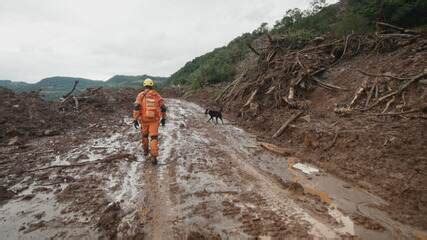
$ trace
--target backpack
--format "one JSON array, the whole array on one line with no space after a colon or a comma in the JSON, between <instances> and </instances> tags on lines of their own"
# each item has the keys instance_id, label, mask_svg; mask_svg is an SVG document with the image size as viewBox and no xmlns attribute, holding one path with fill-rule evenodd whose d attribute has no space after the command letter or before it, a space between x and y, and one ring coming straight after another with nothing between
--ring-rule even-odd
<instances>
[{"instance_id":1,"label":"backpack","mask_svg":"<svg viewBox=\"0 0 427 240\"><path fill-rule=\"evenodd\" d=\"M142 117L143 121L153 121L158 120L159 116L159 110L158 101L156 97L156 94L151 92L152 91L148 91L143 97L142 102L142 112L143 110Z\"/></svg>"}]
</instances>

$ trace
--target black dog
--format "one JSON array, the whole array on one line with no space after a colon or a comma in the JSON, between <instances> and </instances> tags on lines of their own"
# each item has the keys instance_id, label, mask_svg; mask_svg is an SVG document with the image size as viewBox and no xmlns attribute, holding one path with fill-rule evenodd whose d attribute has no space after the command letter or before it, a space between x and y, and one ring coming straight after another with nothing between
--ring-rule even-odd
<instances>
[{"instance_id":1,"label":"black dog","mask_svg":"<svg viewBox=\"0 0 427 240\"><path fill-rule=\"evenodd\" d=\"M210 118L208 121L208 122L212 120L213 121L214 121L214 117L216 121L216 124L218 124L218 119L220 119L223 125L224 123L222 117L222 111L223 109L222 108L218 111L207 109L206 108L205 114L209 114Z\"/></svg>"}]
</instances>

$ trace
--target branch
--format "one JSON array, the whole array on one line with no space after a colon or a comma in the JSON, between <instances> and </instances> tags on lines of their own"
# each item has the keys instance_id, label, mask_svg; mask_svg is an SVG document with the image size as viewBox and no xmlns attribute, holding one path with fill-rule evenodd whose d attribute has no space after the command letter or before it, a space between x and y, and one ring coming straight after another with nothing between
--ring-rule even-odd
<instances>
[{"instance_id":1,"label":"branch","mask_svg":"<svg viewBox=\"0 0 427 240\"><path fill-rule=\"evenodd\" d=\"M77 86L79 82L79 80L76 80L74 83L73 87L71 91L65 95L63 97L64 101L66 99L73 93Z\"/></svg>"},{"instance_id":2,"label":"branch","mask_svg":"<svg viewBox=\"0 0 427 240\"><path fill-rule=\"evenodd\" d=\"M411 109L413 110L409 110L404 112L397 112L381 113L366 113L366 115L379 116L393 116L404 115L417 112L421 112L423 110L421 109Z\"/></svg>"},{"instance_id":3,"label":"branch","mask_svg":"<svg viewBox=\"0 0 427 240\"><path fill-rule=\"evenodd\" d=\"M299 112L298 112L291 116L279 129L273 136L273 138L276 138L280 136L291 122L298 118L303 112L301 111Z\"/></svg>"},{"instance_id":4,"label":"branch","mask_svg":"<svg viewBox=\"0 0 427 240\"><path fill-rule=\"evenodd\" d=\"M407 78L403 77L398 77L393 75L385 74L375 74L362 71L364 70L357 69L357 71L364 75L374 77L382 77L391 78L399 80L407 80L412 78L405 77Z\"/></svg>"},{"instance_id":5,"label":"branch","mask_svg":"<svg viewBox=\"0 0 427 240\"><path fill-rule=\"evenodd\" d=\"M260 146L272 152L283 156L287 156L291 155L295 153L296 152L290 149L280 147L273 144L268 143L264 142L259 142Z\"/></svg>"},{"instance_id":6,"label":"branch","mask_svg":"<svg viewBox=\"0 0 427 240\"><path fill-rule=\"evenodd\" d=\"M243 107L243 108L248 106L253 100L258 91L258 89L255 89L252 94L251 94L249 98Z\"/></svg>"},{"instance_id":7,"label":"branch","mask_svg":"<svg viewBox=\"0 0 427 240\"><path fill-rule=\"evenodd\" d=\"M413 83L427 76L427 69L424 69L424 72L417 75L413 77L408 81L402 85L399 89L380 98L379 98L377 102L370 106L369 108L365 109L366 110L372 109L373 107L377 105L381 102L390 97L392 97L400 93Z\"/></svg>"},{"instance_id":8,"label":"branch","mask_svg":"<svg viewBox=\"0 0 427 240\"><path fill-rule=\"evenodd\" d=\"M251 44L247 43L248 48L257 55L260 56L260 53L251 46Z\"/></svg>"},{"instance_id":9,"label":"branch","mask_svg":"<svg viewBox=\"0 0 427 240\"><path fill-rule=\"evenodd\" d=\"M331 89L344 90L344 91L348 90L348 89L341 87L328 83L325 82L320 80L320 79L314 76L311 76L314 81L320 85L327 88Z\"/></svg>"}]
</instances>

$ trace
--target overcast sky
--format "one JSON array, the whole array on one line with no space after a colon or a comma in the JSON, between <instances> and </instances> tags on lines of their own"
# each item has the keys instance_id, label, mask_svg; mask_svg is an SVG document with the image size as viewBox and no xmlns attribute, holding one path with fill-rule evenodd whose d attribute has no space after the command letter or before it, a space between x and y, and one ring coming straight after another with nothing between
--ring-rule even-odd
<instances>
[{"instance_id":1,"label":"overcast sky","mask_svg":"<svg viewBox=\"0 0 427 240\"><path fill-rule=\"evenodd\" d=\"M307 8L311 0L0 0L0 79L7 79L17 81L35 82L43 78L53 76L73 76L104 80L116 74L138 75L145 74L168 76L177 70L188 61L217 47L223 46L240 34L251 31L264 22L272 24L283 16L287 9L298 7Z\"/></svg>"}]
</instances>

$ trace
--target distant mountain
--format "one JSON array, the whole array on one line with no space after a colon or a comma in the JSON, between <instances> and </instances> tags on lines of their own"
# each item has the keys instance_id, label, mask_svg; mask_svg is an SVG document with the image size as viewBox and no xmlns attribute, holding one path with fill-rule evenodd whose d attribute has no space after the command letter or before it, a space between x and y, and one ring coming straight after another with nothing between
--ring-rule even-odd
<instances>
[{"instance_id":1,"label":"distant mountain","mask_svg":"<svg viewBox=\"0 0 427 240\"><path fill-rule=\"evenodd\" d=\"M0 80L0 87L8 88L9 89L19 92L27 91L31 89L32 84L30 84L23 82L14 82L10 80Z\"/></svg>"},{"instance_id":2,"label":"distant mountain","mask_svg":"<svg viewBox=\"0 0 427 240\"><path fill-rule=\"evenodd\" d=\"M157 87L162 87L168 80L168 78L145 75L132 76L122 75L116 75L106 81L86 79L84 78L64 77L60 76L51 77L43 79L38 82L33 84L22 82L16 82L8 80L0 80L0 87L4 87L12 90L18 92L39 91L40 89L42 95L44 95L46 99L52 100L53 99L58 99L72 89L74 82L78 80L79 82L76 89L77 92L81 92L88 88L104 87L109 88L138 88L142 87L142 81L146 78L152 78L156 83Z\"/></svg>"}]
</instances>

